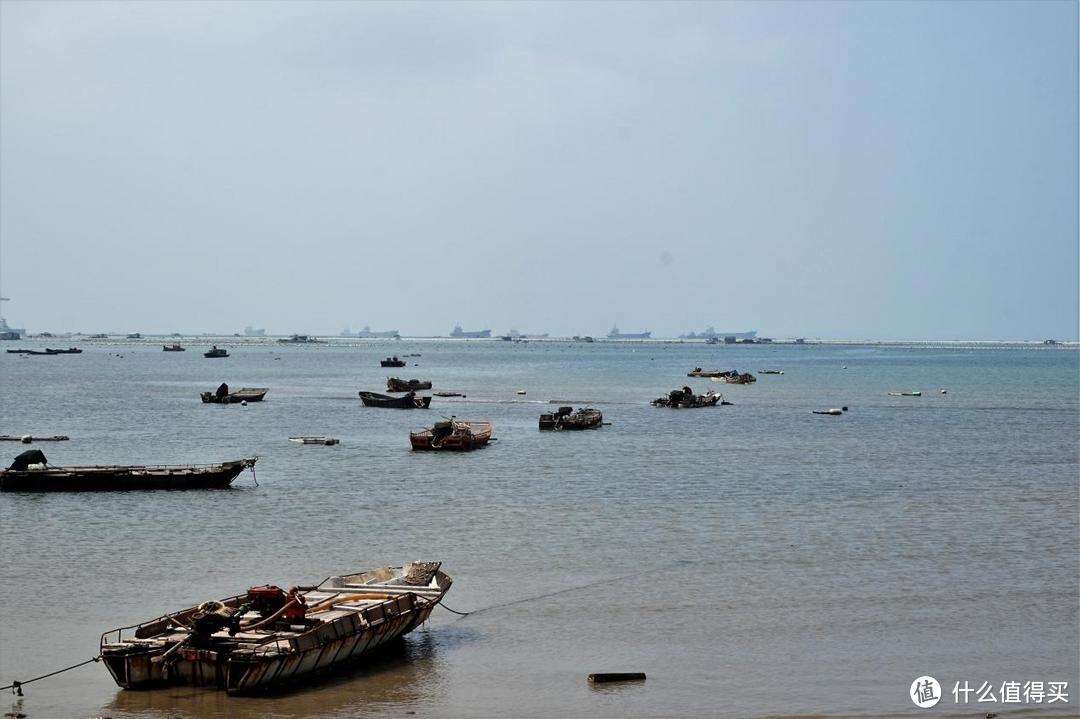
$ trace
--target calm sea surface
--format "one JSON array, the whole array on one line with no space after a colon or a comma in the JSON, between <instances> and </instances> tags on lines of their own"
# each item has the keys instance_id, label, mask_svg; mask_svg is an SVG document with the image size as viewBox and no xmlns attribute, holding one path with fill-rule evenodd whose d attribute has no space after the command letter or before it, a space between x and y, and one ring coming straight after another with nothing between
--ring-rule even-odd
<instances>
[{"instance_id":1,"label":"calm sea surface","mask_svg":"<svg viewBox=\"0 0 1080 719\"><path fill-rule=\"evenodd\" d=\"M331 575L417 559L440 560L455 582L445 602L467 618L439 609L395 650L351 673L271 696L240 698L206 690L121 691L98 664L29 685L19 709L30 717L471 717L763 717L805 715L1075 715L1080 696L1080 487L1080 353L1075 348L822 346L706 346L697 344L400 341L284 347L233 342L229 359L204 359L196 343L185 353L162 353L160 343L83 344L84 354L40 358L0 354L0 434L67 434L71 442L40 444L52 464L201 463L258 455L257 487L245 473L230 491L0 495L0 686L91 658L103 631L263 584L313 583ZM497 443L462 456L410 452L407 431L447 415L494 421ZM1069 681L1069 705L955 704L953 685ZM467 393L467 399L435 399L429 412L362 407L357 390L381 390L389 372ZM549 402L600 407L611 425L585 433L539 433L536 420ZM650 407L648 401L684 384L723 391L732 406L678 411ZM271 388L265 402L245 406L202 405L197 394L221 383ZM727 386L685 376L695 366L746 371L782 369L750 386ZM934 710L918 710L908 688L920 674L937 677L946 696ZM598 671L646 671L646 683L593 689L585 676ZM302 434L338 436L339 446L299 446L285 438ZM419 352L403 370L383 370L379 357ZM843 417L815 416L810 410L849 405ZM24 446L3 442L5 466ZM900 390L922 390L922 398L887 396Z\"/></svg>"}]
</instances>

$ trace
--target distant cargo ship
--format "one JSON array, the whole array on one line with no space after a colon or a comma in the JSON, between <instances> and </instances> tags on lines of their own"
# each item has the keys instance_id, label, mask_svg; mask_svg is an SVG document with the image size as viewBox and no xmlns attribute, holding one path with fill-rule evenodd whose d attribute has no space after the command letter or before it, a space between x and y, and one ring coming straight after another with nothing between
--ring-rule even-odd
<instances>
[{"instance_id":1,"label":"distant cargo ship","mask_svg":"<svg viewBox=\"0 0 1080 719\"><path fill-rule=\"evenodd\" d=\"M730 332L716 332L713 327L709 326L703 332L699 333L691 332L681 336L681 338L690 339L709 339L729 337L733 337L738 340L747 339L752 339L756 337L756 331Z\"/></svg>"},{"instance_id":2,"label":"distant cargo ship","mask_svg":"<svg viewBox=\"0 0 1080 719\"><path fill-rule=\"evenodd\" d=\"M489 338L491 335L491 329L486 329L478 331L464 331L460 325L454 327L449 336L456 338Z\"/></svg>"},{"instance_id":3,"label":"distant cargo ship","mask_svg":"<svg viewBox=\"0 0 1080 719\"><path fill-rule=\"evenodd\" d=\"M607 336L610 339L648 339L652 336L650 331L639 333L624 333L620 332L617 326L613 326L613 327Z\"/></svg>"},{"instance_id":4,"label":"distant cargo ship","mask_svg":"<svg viewBox=\"0 0 1080 719\"><path fill-rule=\"evenodd\" d=\"M372 331L369 326L365 325L361 331L353 332L347 327L341 334L342 337L372 338L400 338L399 330L377 331Z\"/></svg>"}]
</instances>

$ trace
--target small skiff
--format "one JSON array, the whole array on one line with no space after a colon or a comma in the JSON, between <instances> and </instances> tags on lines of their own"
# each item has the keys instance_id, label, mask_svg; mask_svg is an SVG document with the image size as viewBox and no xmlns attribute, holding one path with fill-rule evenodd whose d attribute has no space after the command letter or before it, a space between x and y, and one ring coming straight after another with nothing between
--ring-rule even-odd
<instances>
[{"instance_id":1,"label":"small skiff","mask_svg":"<svg viewBox=\"0 0 1080 719\"><path fill-rule=\"evenodd\" d=\"M489 421L464 421L451 418L450 420L436 423L433 428L410 433L410 441L413 450L470 451L485 446L491 438L493 424Z\"/></svg>"},{"instance_id":2,"label":"small skiff","mask_svg":"<svg viewBox=\"0 0 1080 719\"><path fill-rule=\"evenodd\" d=\"M439 562L414 562L402 567L389 567L329 578L316 586L296 586L286 590L273 586L251 587L246 593L193 606L132 626L111 630L101 636L100 653L104 664L118 685L126 689L152 689L177 685L200 686L221 689L230 694L252 692L303 679L315 674L343 669L373 649L404 636L424 622L452 585L452 578L439 570Z\"/></svg>"},{"instance_id":3,"label":"small skiff","mask_svg":"<svg viewBox=\"0 0 1080 719\"><path fill-rule=\"evenodd\" d=\"M386 408L409 409L417 408L426 409L431 405L431 396L418 397L411 391L402 396L396 397L370 392L359 391L359 397L365 406Z\"/></svg>"},{"instance_id":4,"label":"small skiff","mask_svg":"<svg viewBox=\"0 0 1080 719\"><path fill-rule=\"evenodd\" d=\"M575 412L571 406L559 407L556 413L546 413L541 415L539 419L539 430L579 430L600 428L603 418L600 410L591 408L582 408Z\"/></svg>"},{"instance_id":5,"label":"small skiff","mask_svg":"<svg viewBox=\"0 0 1080 719\"><path fill-rule=\"evenodd\" d=\"M299 436L297 437L289 437L288 441L301 444L334 445L339 444L339 440L335 438L320 436Z\"/></svg>"},{"instance_id":6,"label":"small skiff","mask_svg":"<svg viewBox=\"0 0 1080 719\"><path fill-rule=\"evenodd\" d=\"M227 488L245 468L254 468L257 457L206 465L91 466L58 467L47 465L42 453L36 462L20 463L18 457L12 468L0 471L0 491L112 491L165 489L169 490Z\"/></svg>"}]
</instances>

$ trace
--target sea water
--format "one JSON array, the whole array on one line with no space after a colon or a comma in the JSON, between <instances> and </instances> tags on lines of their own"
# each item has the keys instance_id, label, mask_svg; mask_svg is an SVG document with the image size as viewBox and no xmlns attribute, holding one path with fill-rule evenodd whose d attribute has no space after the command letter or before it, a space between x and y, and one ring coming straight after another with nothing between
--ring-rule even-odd
<instances>
[{"instance_id":1,"label":"sea water","mask_svg":"<svg viewBox=\"0 0 1080 719\"><path fill-rule=\"evenodd\" d=\"M328 576L417 559L441 561L454 582L444 608L395 648L350 671L265 696L233 697L206 689L119 690L102 665L94 664L28 685L16 709L32 717L384 717L762 717L830 714L872 716L920 713L909 692L916 677L931 675L942 685L936 713L1043 715L1078 713L1080 351L1058 347L811 345L710 346L690 343L378 341L289 346L236 341L226 359L204 359L196 343L183 353L164 353L153 343L84 344L81 356L0 356L0 434L70 435L71 441L37 445L54 465L204 463L258 455L257 484L247 473L227 491L0 494L0 685L41 675L96 655L100 633L262 584L315 583ZM407 433L449 415L494 421L497 442L468 454L411 453ZM381 391L389 374L433 380L435 390L463 391L465 398L434 399L430 411L363 408L358 390ZM538 415L560 404L598 407L609 424L594 432L538 432ZM735 405L689 410L653 408L649 401L683 385L720 391ZM1069 703L1004 702L1003 683L1068 682ZM203 405L198 396L222 383L270 388L265 401L246 405ZM784 370L746 387L685 376L693 369ZM646 672L644 684L589 685L589 672ZM294 435L329 435L342 440L337 446L290 444ZM404 369L382 369L379 358L413 353ZM990 684L994 703L955 689ZM814 415L811 410L848 406L840 417ZM27 447L4 442L11 456ZM922 397L889 396L916 389Z\"/></svg>"}]
</instances>

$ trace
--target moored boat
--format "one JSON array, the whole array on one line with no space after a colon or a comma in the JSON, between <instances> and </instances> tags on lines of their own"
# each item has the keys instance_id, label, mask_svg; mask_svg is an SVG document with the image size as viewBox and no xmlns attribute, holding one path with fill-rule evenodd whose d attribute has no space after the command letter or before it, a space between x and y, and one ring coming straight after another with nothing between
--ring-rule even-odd
<instances>
[{"instance_id":1,"label":"moored boat","mask_svg":"<svg viewBox=\"0 0 1080 719\"><path fill-rule=\"evenodd\" d=\"M370 392L360 391L359 396L365 406L386 408L409 409L417 408L426 409L430 406L431 396L418 397L411 391L402 396L396 397Z\"/></svg>"},{"instance_id":2,"label":"moored boat","mask_svg":"<svg viewBox=\"0 0 1080 719\"><path fill-rule=\"evenodd\" d=\"M546 413L541 415L539 419L539 430L579 430L599 428L603 419L601 411L593 408L581 408L575 412L571 406L562 406L554 413Z\"/></svg>"},{"instance_id":3,"label":"moored boat","mask_svg":"<svg viewBox=\"0 0 1080 719\"><path fill-rule=\"evenodd\" d=\"M784 375L784 370L769 369L759 369L759 374L770 375Z\"/></svg>"},{"instance_id":4,"label":"moored boat","mask_svg":"<svg viewBox=\"0 0 1080 719\"><path fill-rule=\"evenodd\" d=\"M888 392L887 394L890 396L898 396L917 397L921 397L922 393L921 391L905 391L903 392Z\"/></svg>"},{"instance_id":5,"label":"moored boat","mask_svg":"<svg viewBox=\"0 0 1080 719\"><path fill-rule=\"evenodd\" d=\"M387 392L405 392L419 390L432 389L432 382L428 380L423 380L414 379L404 380L394 377L387 378Z\"/></svg>"},{"instance_id":6,"label":"moored boat","mask_svg":"<svg viewBox=\"0 0 1080 719\"><path fill-rule=\"evenodd\" d=\"M485 446L490 440L494 425L489 421L463 421L451 417L449 421L437 422L432 428L410 433L410 441L413 450L469 451Z\"/></svg>"},{"instance_id":7,"label":"moored boat","mask_svg":"<svg viewBox=\"0 0 1080 719\"><path fill-rule=\"evenodd\" d=\"M138 465L58 467L49 465L40 450L30 450L18 456L10 468L0 471L0 491L116 491L121 490L227 488L245 468L254 468L257 457L204 465Z\"/></svg>"},{"instance_id":8,"label":"moored boat","mask_svg":"<svg viewBox=\"0 0 1080 719\"><path fill-rule=\"evenodd\" d=\"M698 367L687 373L687 377L719 377L727 375L729 372L718 370L704 370L700 367Z\"/></svg>"},{"instance_id":9,"label":"moored boat","mask_svg":"<svg viewBox=\"0 0 1080 719\"><path fill-rule=\"evenodd\" d=\"M691 389L685 386L681 389L671 391L666 397L661 397L652 401L653 406L658 406L674 408L696 408L720 405L731 405L732 403L724 400L723 396L710 390L701 395L695 395Z\"/></svg>"},{"instance_id":10,"label":"moored boat","mask_svg":"<svg viewBox=\"0 0 1080 719\"><path fill-rule=\"evenodd\" d=\"M49 354L80 354L84 351L82 349L74 347L70 347L66 349L61 349L45 348L45 352Z\"/></svg>"},{"instance_id":11,"label":"moored boat","mask_svg":"<svg viewBox=\"0 0 1080 719\"><path fill-rule=\"evenodd\" d=\"M228 404L246 402L258 402L263 400L268 391L268 388L251 388L245 387L233 392L224 393L220 394L212 392L203 392L199 395L204 403Z\"/></svg>"},{"instance_id":12,"label":"moored boat","mask_svg":"<svg viewBox=\"0 0 1080 719\"><path fill-rule=\"evenodd\" d=\"M730 371L721 373L715 376L710 376L713 381L731 384L750 384L757 381L756 377L749 373L738 373L736 369Z\"/></svg>"},{"instance_id":13,"label":"moored boat","mask_svg":"<svg viewBox=\"0 0 1080 719\"><path fill-rule=\"evenodd\" d=\"M396 356L388 357L380 361L380 367L404 367L406 364L405 360L400 359Z\"/></svg>"},{"instance_id":14,"label":"moored boat","mask_svg":"<svg viewBox=\"0 0 1080 719\"><path fill-rule=\"evenodd\" d=\"M203 355L206 358L221 358L229 356L227 350L221 348L217 348L215 344L211 350L204 352Z\"/></svg>"},{"instance_id":15,"label":"moored boat","mask_svg":"<svg viewBox=\"0 0 1080 719\"><path fill-rule=\"evenodd\" d=\"M174 344L172 345L163 345L163 351L168 352L182 352L187 349L178 344Z\"/></svg>"},{"instance_id":16,"label":"moored boat","mask_svg":"<svg viewBox=\"0 0 1080 719\"><path fill-rule=\"evenodd\" d=\"M334 445L339 444L339 440L335 438L323 436L297 436L293 437L289 437L287 440L294 443L305 444Z\"/></svg>"},{"instance_id":17,"label":"moored boat","mask_svg":"<svg viewBox=\"0 0 1080 719\"><path fill-rule=\"evenodd\" d=\"M332 577L315 586L295 586L285 590L275 586L251 587L246 593L190 607L132 626L112 630L101 635L100 656L117 684L126 689L148 689L179 685L204 686L235 694L264 689L323 672L342 669L366 653L403 636L424 622L452 585L452 578L440 571L439 562L413 562L402 567L389 567Z\"/></svg>"}]
</instances>

